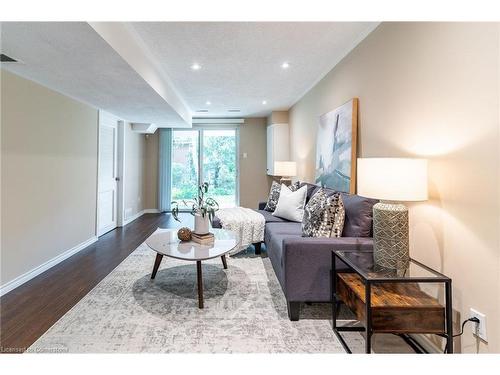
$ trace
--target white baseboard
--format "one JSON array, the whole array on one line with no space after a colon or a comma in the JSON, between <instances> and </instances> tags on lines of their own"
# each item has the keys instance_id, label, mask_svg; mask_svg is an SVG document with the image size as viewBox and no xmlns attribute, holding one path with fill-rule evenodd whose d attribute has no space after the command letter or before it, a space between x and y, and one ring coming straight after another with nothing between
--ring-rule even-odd
<instances>
[{"instance_id":1,"label":"white baseboard","mask_svg":"<svg viewBox=\"0 0 500 375\"><path fill-rule=\"evenodd\" d=\"M93 237L79 244L59 255L38 266L31 270L0 286L0 297L7 293L25 283L30 280L54 266L73 255L77 253L98 240L98 236L93 236Z\"/></svg>"},{"instance_id":2,"label":"white baseboard","mask_svg":"<svg viewBox=\"0 0 500 375\"><path fill-rule=\"evenodd\" d=\"M131 216L123 221L123 225L121 226L124 226L130 223L138 218L144 214L144 211L141 211Z\"/></svg>"},{"instance_id":3,"label":"white baseboard","mask_svg":"<svg viewBox=\"0 0 500 375\"><path fill-rule=\"evenodd\" d=\"M145 209L141 211L124 220L123 225L124 226L130 223L138 218L144 214L151 213L157 213L161 212L157 209Z\"/></svg>"}]
</instances>

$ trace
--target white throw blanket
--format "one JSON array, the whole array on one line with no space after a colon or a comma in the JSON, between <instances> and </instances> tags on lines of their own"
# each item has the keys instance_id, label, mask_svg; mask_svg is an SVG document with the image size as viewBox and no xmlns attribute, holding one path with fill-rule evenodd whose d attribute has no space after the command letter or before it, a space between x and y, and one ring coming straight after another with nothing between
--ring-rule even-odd
<instances>
[{"instance_id":1,"label":"white throw blanket","mask_svg":"<svg viewBox=\"0 0 500 375\"><path fill-rule=\"evenodd\" d=\"M236 232L240 239L239 244L233 253L233 254L245 249L252 243L261 243L264 239L265 219L263 215L249 208L237 207L235 208L229 208L221 209L216 212L216 216L219 218L222 228Z\"/></svg>"}]
</instances>

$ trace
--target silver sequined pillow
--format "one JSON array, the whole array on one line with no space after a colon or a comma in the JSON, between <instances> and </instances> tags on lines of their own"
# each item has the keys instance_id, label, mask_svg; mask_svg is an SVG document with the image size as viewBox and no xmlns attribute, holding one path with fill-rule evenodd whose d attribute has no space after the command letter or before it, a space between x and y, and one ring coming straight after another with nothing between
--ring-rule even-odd
<instances>
[{"instance_id":1,"label":"silver sequined pillow","mask_svg":"<svg viewBox=\"0 0 500 375\"><path fill-rule=\"evenodd\" d=\"M264 209L267 211L273 212L276 208L277 202L278 202L280 193L281 185L275 181L273 181L272 184L269 195L267 203Z\"/></svg>"},{"instance_id":2,"label":"silver sequined pillow","mask_svg":"<svg viewBox=\"0 0 500 375\"><path fill-rule=\"evenodd\" d=\"M277 203L279 199L281 187L281 184L273 180L269 195L268 200L264 209L265 210L267 211L274 212L276 208ZM288 187L292 191L297 191L300 186L300 182L298 181Z\"/></svg>"},{"instance_id":3,"label":"silver sequined pillow","mask_svg":"<svg viewBox=\"0 0 500 375\"><path fill-rule=\"evenodd\" d=\"M313 195L305 207L302 225L302 237L341 237L345 218L345 211L343 202L340 193L336 193L330 196L327 195L324 189L320 189Z\"/></svg>"}]
</instances>

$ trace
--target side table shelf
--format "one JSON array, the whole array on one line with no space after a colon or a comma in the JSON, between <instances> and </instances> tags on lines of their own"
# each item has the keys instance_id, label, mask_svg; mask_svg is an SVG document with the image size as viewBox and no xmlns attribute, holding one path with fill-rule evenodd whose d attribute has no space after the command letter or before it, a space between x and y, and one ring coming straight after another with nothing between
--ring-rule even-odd
<instances>
[{"instance_id":1,"label":"side table shelf","mask_svg":"<svg viewBox=\"0 0 500 375\"><path fill-rule=\"evenodd\" d=\"M390 270L377 267L373 261L373 256L371 252L349 251L332 251L332 308L333 328L334 332L347 352L352 353L340 332L353 331L366 331L365 353L371 353L371 338L374 333L391 333L405 336L409 334L436 334L446 338L446 353L453 353L453 346L451 312L451 279L435 271L416 261L411 260L409 269L403 270ZM342 326L337 325L339 303L344 303L355 315L357 320L361 323L362 327ZM422 290L419 283L427 283L444 284L445 290L445 307L436 299ZM349 268L345 271L337 271L336 266L340 259Z\"/></svg>"}]
</instances>

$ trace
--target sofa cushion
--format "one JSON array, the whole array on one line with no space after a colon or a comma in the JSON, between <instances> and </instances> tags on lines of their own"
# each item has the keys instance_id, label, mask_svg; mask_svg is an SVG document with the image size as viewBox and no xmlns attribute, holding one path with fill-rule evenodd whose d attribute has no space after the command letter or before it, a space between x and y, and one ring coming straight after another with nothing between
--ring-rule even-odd
<instances>
[{"instance_id":1,"label":"sofa cushion","mask_svg":"<svg viewBox=\"0 0 500 375\"><path fill-rule=\"evenodd\" d=\"M284 269L283 248L283 240L294 235L286 234L275 234L266 239L266 246L267 254L270 260L275 273L278 280L283 290L287 289L286 288L284 277L285 273Z\"/></svg>"},{"instance_id":2,"label":"sofa cushion","mask_svg":"<svg viewBox=\"0 0 500 375\"><path fill-rule=\"evenodd\" d=\"M321 188L317 185L312 184L305 182L301 182L299 186L300 188L304 186L307 186L306 203L307 204L308 202L317 190L318 190Z\"/></svg>"},{"instance_id":3,"label":"sofa cushion","mask_svg":"<svg viewBox=\"0 0 500 375\"><path fill-rule=\"evenodd\" d=\"M332 250L357 250L362 251L371 250L373 246L373 242L371 238L349 238L345 237L337 238L312 238L300 237L288 235L281 239L281 248L279 248L281 256L281 262L280 266L282 274L280 276L283 280L284 287L283 290L288 301L300 301L323 302L330 301L331 295L331 280ZM346 266L341 261L337 261L336 268L342 271ZM275 255L268 251L269 258L273 261Z\"/></svg>"},{"instance_id":4,"label":"sofa cushion","mask_svg":"<svg viewBox=\"0 0 500 375\"><path fill-rule=\"evenodd\" d=\"M345 221L342 236L345 237L372 237L373 206L378 202L378 200L347 193L342 193L345 210Z\"/></svg>"},{"instance_id":5,"label":"sofa cushion","mask_svg":"<svg viewBox=\"0 0 500 375\"><path fill-rule=\"evenodd\" d=\"M270 235L279 234L288 234L295 235L300 237L302 232L302 228L301 223L295 222L283 222L281 223L267 223L265 227L266 233Z\"/></svg>"},{"instance_id":6,"label":"sofa cushion","mask_svg":"<svg viewBox=\"0 0 500 375\"><path fill-rule=\"evenodd\" d=\"M277 222L281 223L285 222L286 224L288 221L284 219L274 216L273 216L271 212L264 210L255 210L258 212L263 215L266 223L273 223Z\"/></svg>"},{"instance_id":7,"label":"sofa cushion","mask_svg":"<svg viewBox=\"0 0 500 375\"><path fill-rule=\"evenodd\" d=\"M293 236L301 237L301 223L289 222L284 223L270 223L266 224L265 228L264 237L264 243L269 244L274 237L278 235Z\"/></svg>"}]
</instances>

